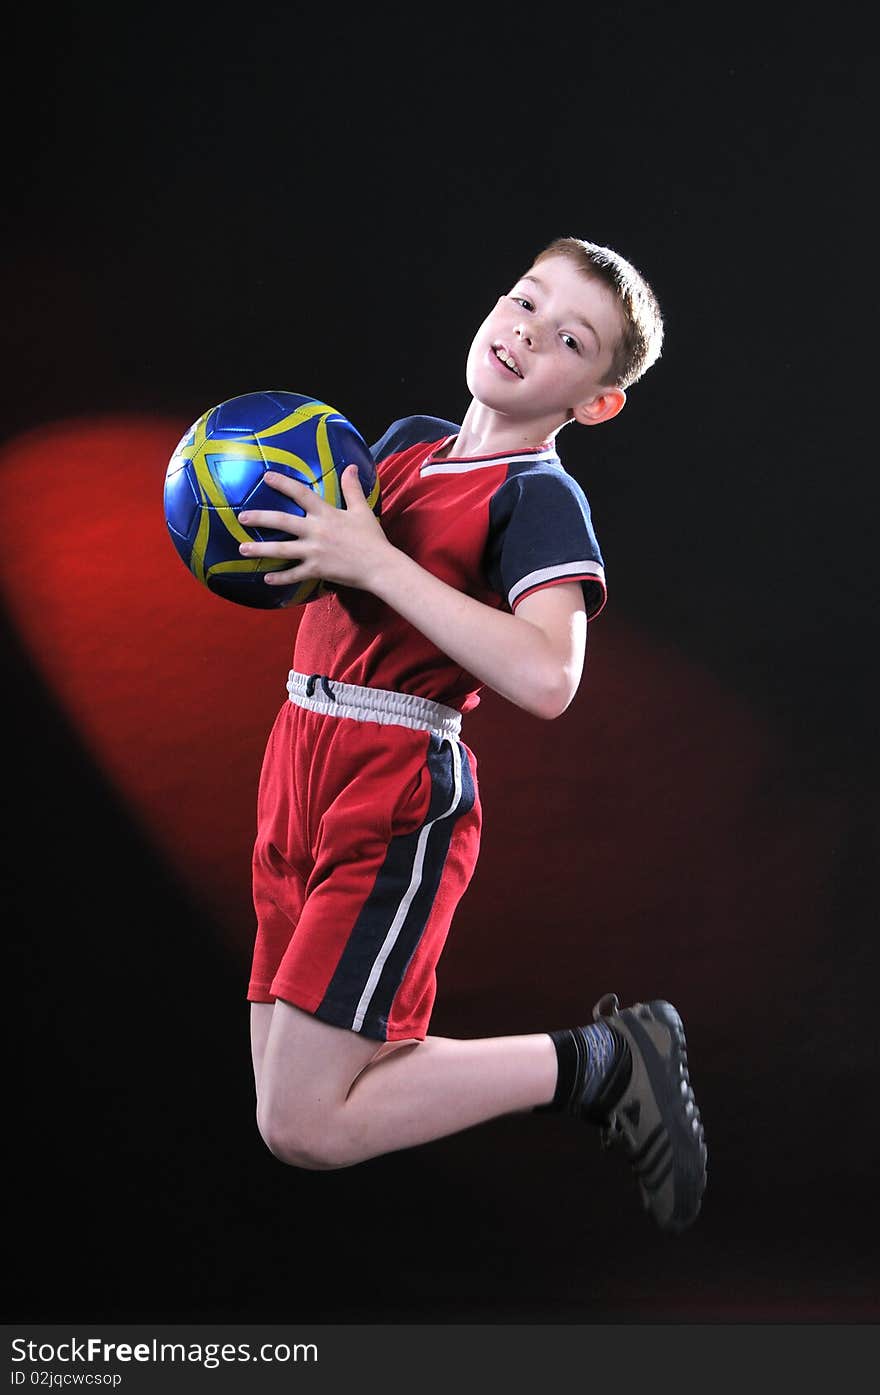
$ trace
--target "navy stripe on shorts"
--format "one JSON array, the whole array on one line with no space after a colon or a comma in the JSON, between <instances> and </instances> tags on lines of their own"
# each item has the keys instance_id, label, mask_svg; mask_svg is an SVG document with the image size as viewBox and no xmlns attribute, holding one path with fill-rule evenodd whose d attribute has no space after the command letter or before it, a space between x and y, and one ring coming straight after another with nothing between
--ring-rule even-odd
<instances>
[{"instance_id":1,"label":"navy stripe on shorts","mask_svg":"<svg viewBox=\"0 0 880 1395\"><path fill-rule=\"evenodd\" d=\"M456 822L474 808L475 786L466 748L457 740L430 735L426 763L431 777L431 796L426 818L421 828L392 840L371 892L360 913L325 994L328 1003L356 1002L349 1020L340 1023L337 1011L331 1016L338 1024L360 1032L366 1018L386 1024L395 997L425 931L442 877Z\"/></svg>"}]
</instances>

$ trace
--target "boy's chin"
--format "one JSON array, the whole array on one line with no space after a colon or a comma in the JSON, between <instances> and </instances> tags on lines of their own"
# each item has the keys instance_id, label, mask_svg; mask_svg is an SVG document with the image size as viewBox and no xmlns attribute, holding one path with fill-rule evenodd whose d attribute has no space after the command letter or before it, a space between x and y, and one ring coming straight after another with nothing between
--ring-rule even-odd
<instances>
[{"instance_id":1,"label":"boy's chin","mask_svg":"<svg viewBox=\"0 0 880 1395\"><path fill-rule=\"evenodd\" d=\"M527 404L518 396L517 388L522 386L520 380L512 380L510 384L491 380L480 374L475 374L468 384L469 390L473 399L489 410L505 416L528 416Z\"/></svg>"}]
</instances>

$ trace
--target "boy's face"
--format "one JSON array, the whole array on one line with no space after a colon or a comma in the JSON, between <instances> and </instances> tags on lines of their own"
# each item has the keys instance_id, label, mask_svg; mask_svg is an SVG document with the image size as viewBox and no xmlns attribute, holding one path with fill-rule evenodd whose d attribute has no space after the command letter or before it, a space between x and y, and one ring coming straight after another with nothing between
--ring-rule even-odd
<instances>
[{"instance_id":1,"label":"boy's face","mask_svg":"<svg viewBox=\"0 0 880 1395\"><path fill-rule=\"evenodd\" d=\"M624 403L624 394L608 385L612 355L622 330L621 314L613 292L601 282L585 274L566 256L549 256L519 279L508 294L502 296L477 332L468 355L466 375L470 393L487 408L522 423L537 423L546 436L574 417L588 424L614 415Z\"/></svg>"}]
</instances>

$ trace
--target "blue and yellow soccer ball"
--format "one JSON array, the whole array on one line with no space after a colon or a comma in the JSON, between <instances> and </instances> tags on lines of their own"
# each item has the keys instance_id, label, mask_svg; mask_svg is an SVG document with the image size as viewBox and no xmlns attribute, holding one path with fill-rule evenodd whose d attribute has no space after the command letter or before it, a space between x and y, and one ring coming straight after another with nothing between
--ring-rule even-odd
<instances>
[{"instance_id":1,"label":"blue and yellow soccer ball","mask_svg":"<svg viewBox=\"0 0 880 1395\"><path fill-rule=\"evenodd\" d=\"M374 512L379 506L379 485L375 464L366 442L347 418L318 399L285 391L260 391L237 396L207 410L184 435L168 463L164 488L165 520L172 543L195 578L217 596L253 608L269 609L307 603L323 593L325 584L318 578L287 586L267 586L262 578L270 570L283 570L291 564L274 558L243 558L238 550L240 542L290 540L290 534L270 529L245 529L236 516L245 508L280 510L302 518L302 508L262 480L267 469L297 478L335 507L345 508L340 475L349 464L357 464L362 489Z\"/></svg>"}]
</instances>

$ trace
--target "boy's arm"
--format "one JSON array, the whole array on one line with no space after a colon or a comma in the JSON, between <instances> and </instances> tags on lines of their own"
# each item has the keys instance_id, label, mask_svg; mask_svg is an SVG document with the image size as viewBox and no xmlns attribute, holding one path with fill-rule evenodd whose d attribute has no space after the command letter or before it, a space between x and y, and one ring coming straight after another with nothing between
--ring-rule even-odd
<instances>
[{"instance_id":1,"label":"boy's arm","mask_svg":"<svg viewBox=\"0 0 880 1395\"><path fill-rule=\"evenodd\" d=\"M576 693L582 673L586 646L587 619L580 583L568 582L542 590L520 602L516 614L494 609L444 583L390 543L361 492L356 469L351 467L342 476L346 510L335 509L305 486L285 476L268 473L265 481L294 500L305 511L305 518L267 511L244 511L238 516L242 523L298 533L287 542L241 544L243 555L282 557L298 563L294 569L267 574L267 585L319 577L331 582L368 590L393 608L451 658L496 692L534 715L549 719L562 714Z\"/></svg>"},{"instance_id":2,"label":"boy's arm","mask_svg":"<svg viewBox=\"0 0 880 1395\"><path fill-rule=\"evenodd\" d=\"M389 544L369 589L428 637L439 649L502 696L536 716L549 719L557 717L569 706L578 688L585 657L587 622L581 585L572 581L545 589L522 601L514 614L498 610L456 590Z\"/></svg>"}]
</instances>

